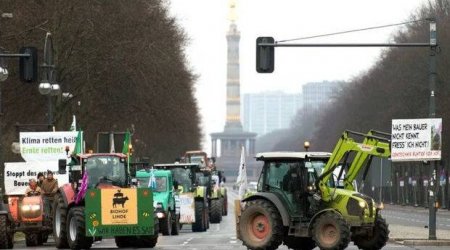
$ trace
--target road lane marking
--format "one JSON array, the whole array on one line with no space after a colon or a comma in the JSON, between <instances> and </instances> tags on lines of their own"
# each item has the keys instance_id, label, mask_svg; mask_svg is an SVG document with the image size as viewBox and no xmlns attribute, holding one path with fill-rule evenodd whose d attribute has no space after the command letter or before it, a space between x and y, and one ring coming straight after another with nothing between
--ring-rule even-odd
<instances>
[{"instance_id":1,"label":"road lane marking","mask_svg":"<svg viewBox=\"0 0 450 250\"><path fill-rule=\"evenodd\" d=\"M238 242L236 241L230 241L230 244L236 244Z\"/></svg>"}]
</instances>

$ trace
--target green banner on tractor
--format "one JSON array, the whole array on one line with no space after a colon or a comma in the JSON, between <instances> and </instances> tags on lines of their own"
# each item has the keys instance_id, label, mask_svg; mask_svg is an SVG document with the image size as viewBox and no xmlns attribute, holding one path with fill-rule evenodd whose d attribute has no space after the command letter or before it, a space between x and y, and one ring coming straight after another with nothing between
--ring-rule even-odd
<instances>
[{"instance_id":1,"label":"green banner on tractor","mask_svg":"<svg viewBox=\"0 0 450 250\"><path fill-rule=\"evenodd\" d=\"M93 237L96 236L106 236L153 235L154 223L153 194L149 188L112 188L108 189L88 189L85 198L85 207L86 235Z\"/></svg>"}]
</instances>

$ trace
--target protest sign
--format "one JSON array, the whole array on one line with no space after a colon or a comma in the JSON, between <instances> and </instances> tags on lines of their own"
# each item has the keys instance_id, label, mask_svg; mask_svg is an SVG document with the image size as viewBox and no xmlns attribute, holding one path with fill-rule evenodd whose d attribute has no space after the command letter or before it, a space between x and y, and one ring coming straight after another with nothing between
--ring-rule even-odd
<instances>
[{"instance_id":1,"label":"protest sign","mask_svg":"<svg viewBox=\"0 0 450 250\"><path fill-rule=\"evenodd\" d=\"M37 179L37 173L42 172L46 174L47 170L53 171L55 177L58 181L59 187L68 182L68 174L60 175L58 173L58 161L43 161L41 162L5 162L4 177L5 193L8 195L21 195L25 194L26 188L28 187L29 179Z\"/></svg>"},{"instance_id":2,"label":"protest sign","mask_svg":"<svg viewBox=\"0 0 450 250\"><path fill-rule=\"evenodd\" d=\"M67 158L66 146L69 148L69 153L74 151L75 144L78 131L71 131L67 132L20 132L20 151L23 159L28 162L31 161L49 161L63 159Z\"/></svg>"},{"instance_id":3,"label":"protest sign","mask_svg":"<svg viewBox=\"0 0 450 250\"><path fill-rule=\"evenodd\" d=\"M391 161L414 161L437 160L441 160L442 134L442 118L436 118L434 119L404 119L392 120Z\"/></svg>"}]
</instances>

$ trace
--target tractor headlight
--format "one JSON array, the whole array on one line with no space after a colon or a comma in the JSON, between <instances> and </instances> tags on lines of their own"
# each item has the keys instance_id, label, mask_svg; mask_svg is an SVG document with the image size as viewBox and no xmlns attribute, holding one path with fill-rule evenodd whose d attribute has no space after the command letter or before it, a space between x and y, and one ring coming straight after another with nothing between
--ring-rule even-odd
<instances>
[{"instance_id":1,"label":"tractor headlight","mask_svg":"<svg viewBox=\"0 0 450 250\"><path fill-rule=\"evenodd\" d=\"M358 203L361 208L365 208L366 206L366 202L362 200L360 200L359 203Z\"/></svg>"},{"instance_id":2,"label":"tractor headlight","mask_svg":"<svg viewBox=\"0 0 450 250\"><path fill-rule=\"evenodd\" d=\"M162 212L157 212L156 214L159 219L161 219L165 217L165 214Z\"/></svg>"},{"instance_id":3,"label":"tractor headlight","mask_svg":"<svg viewBox=\"0 0 450 250\"><path fill-rule=\"evenodd\" d=\"M41 206L37 204L33 205L25 205L21 207L22 212L37 211L39 211L41 208Z\"/></svg>"}]
</instances>

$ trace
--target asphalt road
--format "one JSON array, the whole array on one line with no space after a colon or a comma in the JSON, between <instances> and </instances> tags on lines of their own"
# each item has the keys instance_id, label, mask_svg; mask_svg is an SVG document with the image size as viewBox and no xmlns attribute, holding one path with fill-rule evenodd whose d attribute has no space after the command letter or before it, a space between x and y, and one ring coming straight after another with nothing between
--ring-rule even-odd
<instances>
[{"instance_id":1,"label":"asphalt road","mask_svg":"<svg viewBox=\"0 0 450 250\"><path fill-rule=\"evenodd\" d=\"M211 224L210 228L207 232L199 233L192 233L190 226L184 226L179 236L160 236L157 245L154 249L163 249L167 250L172 249L200 250L223 249L246 249L242 244L242 242L236 239L235 232L234 206L233 201L238 195L230 187L229 192L229 213L220 224ZM416 212L417 216L416 222L407 218L413 218L410 210L405 209L401 210L394 207L387 209L384 213L387 219L393 222L403 223L407 225L411 223L424 223L424 217L428 214ZM448 249L448 247L409 247L398 244L390 243L383 249L408 250L414 249L427 250L435 250ZM92 249L112 249L116 248L115 244L113 239L104 239L103 241L94 243ZM24 242L16 242L14 249L30 249L25 246ZM51 241L44 246L33 249L55 249ZM354 250L359 249L351 244L348 249ZM287 249L284 245L278 249ZM442 215L444 219L447 218L447 215Z\"/></svg>"},{"instance_id":2,"label":"asphalt road","mask_svg":"<svg viewBox=\"0 0 450 250\"><path fill-rule=\"evenodd\" d=\"M406 226L421 227L427 227L429 223L429 211L427 208L419 207L404 206L392 205L386 205L384 210L382 212L383 217L385 217L389 224L394 224ZM438 229L450 230L450 211L446 210L438 210L437 214L436 223Z\"/></svg>"}]
</instances>

